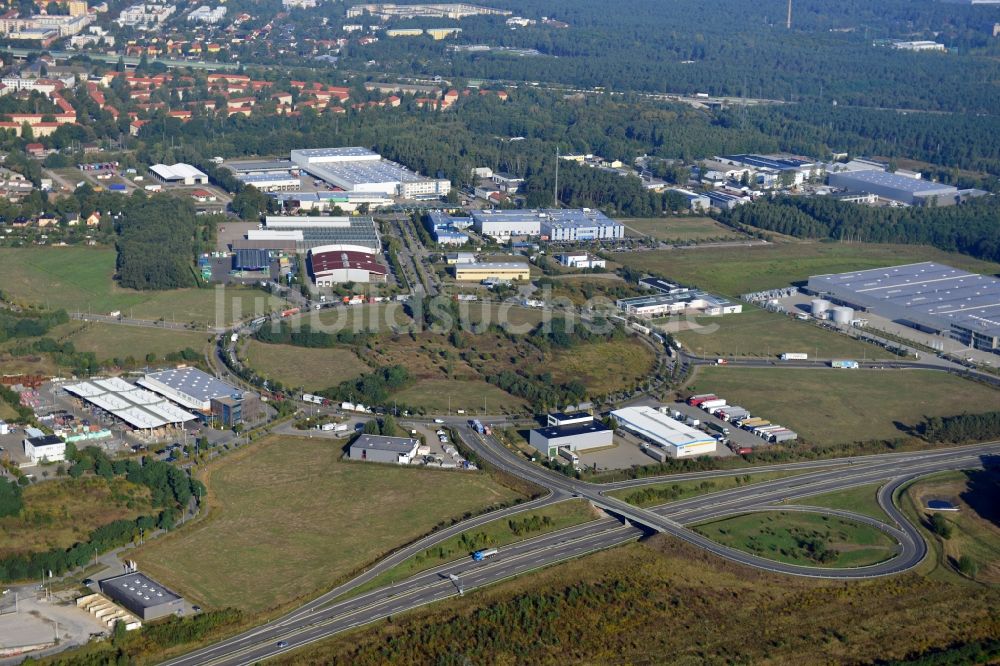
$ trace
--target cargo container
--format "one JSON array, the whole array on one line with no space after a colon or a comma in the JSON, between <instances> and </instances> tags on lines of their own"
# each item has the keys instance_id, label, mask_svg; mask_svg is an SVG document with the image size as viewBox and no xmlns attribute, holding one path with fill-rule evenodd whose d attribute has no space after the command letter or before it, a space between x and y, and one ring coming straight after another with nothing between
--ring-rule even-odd
<instances>
[{"instance_id":1,"label":"cargo container","mask_svg":"<svg viewBox=\"0 0 1000 666\"><path fill-rule=\"evenodd\" d=\"M750 414L748 410L739 406L726 405L727 406L719 410L719 418L730 422L734 422L746 418L750 418Z\"/></svg>"},{"instance_id":2,"label":"cargo container","mask_svg":"<svg viewBox=\"0 0 1000 666\"><path fill-rule=\"evenodd\" d=\"M727 403L725 399L717 398L716 399L706 400L702 402L698 405L699 408L708 411L725 406Z\"/></svg>"},{"instance_id":3,"label":"cargo container","mask_svg":"<svg viewBox=\"0 0 1000 666\"><path fill-rule=\"evenodd\" d=\"M859 362L852 360L833 360L830 364L832 368L849 369L859 369Z\"/></svg>"},{"instance_id":4,"label":"cargo container","mask_svg":"<svg viewBox=\"0 0 1000 666\"><path fill-rule=\"evenodd\" d=\"M753 417L755 418L743 419L738 422L738 425L745 430L751 430L754 428L767 425L770 425L770 421L757 417Z\"/></svg>"},{"instance_id":5,"label":"cargo container","mask_svg":"<svg viewBox=\"0 0 1000 666\"><path fill-rule=\"evenodd\" d=\"M794 431L785 429L777 432L771 433L770 437L770 441L777 443L796 440L798 436Z\"/></svg>"},{"instance_id":6,"label":"cargo container","mask_svg":"<svg viewBox=\"0 0 1000 666\"><path fill-rule=\"evenodd\" d=\"M718 399L717 395L711 394L705 394L701 395L693 396L688 399L688 404L692 406L699 406L705 401Z\"/></svg>"},{"instance_id":7,"label":"cargo container","mask_svg":"<svg viewBox=\"0 0 1000 666\"><path fill-rule=\"evenodd\" d=\"M782 353L780 357L781 360L808 360L808 354L804 353Z\"/></svg>"},{"instance_id":8,"label":"cargo container","mask_svg":"<svg viewBox=\"0 0 1000 666\"><path fill-rule=\"evenodd\" d=\"M666 451L658 447L648 446L643 449L645 453L659 462L665 462L668 458Z\"/></svg>"}]
</instances>

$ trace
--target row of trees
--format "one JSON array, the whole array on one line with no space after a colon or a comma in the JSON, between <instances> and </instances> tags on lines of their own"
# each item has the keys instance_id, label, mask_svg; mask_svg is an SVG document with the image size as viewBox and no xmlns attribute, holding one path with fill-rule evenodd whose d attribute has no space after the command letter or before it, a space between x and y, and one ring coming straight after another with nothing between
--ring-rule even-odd
<instances>
[{"instance_id":1,"label":"row of trees","mask_svg":"<svg viewBox=\"0 0 1000 666\"><path fill-rule=\"evenodd\" d=\"M925 439L932 442L947 442L952 443L974 441L987 441L1000 437L1000 411L992 411L979 414L966 414L944 417L930 417L926 419L919 425L918 430Z\"/></svg>"},{"instance_id":2,"label":"row of trees","mask_svg":"<svg viewBox=\"0 0 1000 666\"><path fill-rule=\"evenodd\" d=\"M53 327L67 323L69 319L67 313L63 310L48 312L32 311L19 313L8 310L0 310L0 342L13 338L37 337L43 335Z\"/></svg>"},{"instance_id":3,"label":"row of trees","mask_svg":"<svg viewBox=\"0 0 1000 666\"><path fill-rule=\"evenodd\" d=\"M319 394L330 399L357 402L368 405L379 405L384 404L392 393L407 386L413 379L408 370L400 364L381 368L356 379L346 380L335 387L319 392Z\"/></svg>"},{"instance_id":4,"label":"row of trees","mask_svg":"<svg viewBox=\"0 0 1000 666\"><path fill-rule=\"evenodd\" d=\"M335 333L330 333L313 330L309 324L303 324L298 330L287 322L282 322L277 326L264 325L260 327L255 334L256 338L263 342L273 344L287 344L304 347L315 348L328 348L340 345L362 344L372 337L372 333L365 331L356 332L348 329L343 329Z\"/></svg>"},{"instance_id":5,"label":"row of trees","mask_svg":"<svg viewBox=\"0 0 1000 666\"><path fill-rule=\"evenodd\" d=\"M774 200L763 200L739 207L722 215L722 221L734 226L746 225L797 237L884 243L926 244L948 251L955 251L992 261L1000 261L1000 227L996 222L1000 213L1000 198L991 196L971 200L959 205L943 207L878 208L858 205L822 197L780 197Z\"/></svg>"}]
</instances>

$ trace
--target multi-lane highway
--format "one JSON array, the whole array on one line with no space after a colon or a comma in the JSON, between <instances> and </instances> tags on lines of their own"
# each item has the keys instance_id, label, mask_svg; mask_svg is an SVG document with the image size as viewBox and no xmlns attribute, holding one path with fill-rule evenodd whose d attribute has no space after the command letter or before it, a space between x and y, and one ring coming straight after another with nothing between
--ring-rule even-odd
<instances>
[{"instance_id":1,"label":"multi-lane highway","mask_svg":"<svg viewBox=\"0 0 1000 666\"><path fill-rule=\"evenodd\" d=\"M772 572L811 577L857 579L891 575L913 568L926 556L927 546L918 531L893 504L894 493L910 480L934 471L981 467L986 456L1000 456L1000 442L941 450L769 466L759 471L794 470L802 474L703 495L644 510L606 496L608 491L656 483L744 474L751 470L704 472L597 485L550 473L509 451L493 438L481 436L456 420L451 421L464 442L491 464L551 489L549 495L532 503L459 523L393 554L356 578L279 619L212 646L167 662L172 666L249 664L295 649L337 633L568 559L631 541L653 530L666 532L720 556ZM880 564L852 569L829 569L789 565L760 558L713 542L686 527L702 522L748 512L770 510L815 511L846 517L876 526L898 542L896 556ZM504 547L494 559L477 563L468 558L448 563L387 586L344 599L352 591L413 554L475 525L518 511L563 500L571 496L583 497L607 511L608 517ZM884 481L877 499L894 524L848 512L786 504L802 497Z\"/></svg>"}]
</instances>

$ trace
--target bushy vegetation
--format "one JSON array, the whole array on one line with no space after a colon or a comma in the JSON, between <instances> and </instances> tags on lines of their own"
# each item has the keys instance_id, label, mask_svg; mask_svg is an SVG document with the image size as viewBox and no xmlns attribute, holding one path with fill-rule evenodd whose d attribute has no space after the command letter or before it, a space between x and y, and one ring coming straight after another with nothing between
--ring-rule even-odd
<instances>
[{"instance_id":1,"label":"bushy vegetation","mask_svg":"<svg viewBox=\"0 0 1000 666\"><path fill-rule=\"evenodd\" d=\"M302 347L315 348L330 348L340 344L362 344L367 340L371 338L373 334L364 331L358 332L346 329L341 330L336 333L329 333L318 331L313 331L309 324L304 324L297 328L288 322L282 322L276 327L268 325L262 326L255 332L255 337L262 342L273 344L288 344Z\"/></svg>"},{"instance_id":2,"label":"bushy vegetation","mask_svg":"<svg viewBox=\"0 0 1000 666\"><path fill-rule=\"evenodd\" d=\"M1000 212L1000 200L996 197L981 197L956 206L891 208L859 206L827 197L780 197L774 200L758 201L723 214L722 219L733 226L745 225L798 237L885 243L927 244L946 251L955 251L992 261L1000 261L1000 227L995 223Z\"/></svg>"},{"instance_id":3,"label":"bushy vegetation","mask_svg":"<svg viewBox=\"0 0 1000 666\"><path fill-rule=\"evenodd\" d=\"M200 230L193 205L189 199L165 195L148 198L140 194L127 198L121 216L116 226L119 236L117 243L117 272L121 286L140 290L157 289L170 289L196 286L197 282L192 268L194 256L196 235Z\"/></svg>"},{"instance_id":4,"label":"bushy vegetation","mask_svg":"<svg viewBox=\"0 0 1000 666\"><path fill-rule=\"evenodd\" d=\"M15 515L19 514L23 507L23 503L21 487L15 482L9 481L4 479L0 479L0 517Z\"/></svg>"},{"instance_id":5,"label":"bushy vegetation","mask_svg":"<svg viewBox=\"0 0 1000 666\"><path fill-rule=\"evenodd\" d=\"M951 442L986 441L1000 437L1000 411L993 411L980 414L965 414L947 417L932 417L925 420L918 428L921 435L929 441L934 442Z\"/></svg>"},{"instance_id":6,"label":"bushy vegetation","mask_svg":"<svg viewBox=\"0 0 1000 666\"><path fill-rule=\"evenodd\" d=\"M111 460L99 448L91 447L79 451L70 443L67 447L67 461L71 462L68 472L73 479L89 473L109 480L117 476L150 489L152 505L161 509L157 515L144 515L132 520L117 520L92 530L87 540L66 549L57 548L42 552L13 554L0 558L0 581L14 581L37 577L42 573L50 571L57 575L83 565L98 554L129 543L142 531L150 533L157 529L172 530L181 512L185 511L192 497L202 497L205 492L204 486L173 465L160 461L146 461L144 465L134 460ZM14 500L8 499L3 505L14 508Z\"/></svg>"},{"instance_id":7,"label":"bushy vegetation","mask_svg":"<svg viewBox=\"0 0 1000 666\"><path fill-rule=\"evenodd\" d=\"M55 326L67 323L70 319L64 309L52 312L22 312L18 313L6 310L0 310L0 342L13 338L22 338L42 336Z\"/></svg>"},{"instance_id":8,"label":"bushy vegetation","mask_svg":"<svg viewBox=\"0 0 1000 666\"><path fill-rule=\"evenodd\" d=\"M336 400L341 400L357 402L368 405L377 405L384 404L388 399L391 393L404 387L413 380L409 372L404 366L396 365L389 367L384 367L355 379L345 381L335 387L318 393L322 396Z\"/></svg>"}]
</instances>

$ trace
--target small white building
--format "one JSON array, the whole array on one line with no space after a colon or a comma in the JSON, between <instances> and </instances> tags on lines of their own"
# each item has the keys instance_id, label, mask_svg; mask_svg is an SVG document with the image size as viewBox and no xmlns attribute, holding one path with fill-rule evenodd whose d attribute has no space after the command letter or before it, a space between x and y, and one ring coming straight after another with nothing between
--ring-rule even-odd
<instances>
[{"instance_id":1,"label":"small white building","mask_svg":"<svg viewBox=\"0 0 1000 666\"><path fill-rule=\"evenodd\" d=\"M605 260L593 256L585 252L578 252L576 253L569 253L557 255L556 258L561 264L567 267L584 269L589 268L603 268L607 265Z\"/></svg>"},{"instance_id":2,"label":"small white building","mask_svg":"<svg viewBox=\"0 0 1000 666\"><path fill-rule=\"evenodd\" d=\"M27 438L23 440L24 454L32 464L37 464L41 462L57 462L65 460L66 444L62 439L54 435L42 435L44 436Z\"/></svg>"}]
</instances>

